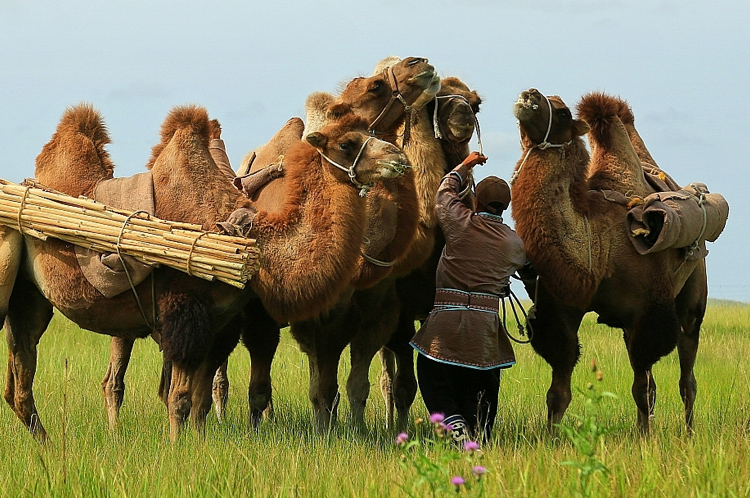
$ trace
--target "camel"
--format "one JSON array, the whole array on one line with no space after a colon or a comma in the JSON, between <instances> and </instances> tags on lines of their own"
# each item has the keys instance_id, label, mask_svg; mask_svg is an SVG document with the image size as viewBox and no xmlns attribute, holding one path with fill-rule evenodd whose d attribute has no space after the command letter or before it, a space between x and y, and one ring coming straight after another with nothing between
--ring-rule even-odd
<instances>
[{"instance_id":1,"label":"camel","mask_svg":"<svg viewBox=\"0 0 750 498\"><path fill-rule=\"evenodd\" d=\"M310 360L310 384L309 393L317 429L325 432L337 420L338 390L337 373L341 353L359 329L374 333L383 327L394 328L397 315L395 287L384 283L393 275L401 271L405 261L414 258L416 240L420 229L418 223L419 210L417 185L419 173L414 168L419 168L409 151L410 142L403 146L415 174L409 177L410 183L382 183L378 192L368 201L368 224L363 245L358 275L352 280L349 293L344 293L336 306L323 316L312 320L290 322L290 331ZM439 80L425 59L409 58L376 71L372 77L354 79L325 109L326 120L330 122L352 113L370 122L370 132L397 144L396 132L402 123L405 131L413 113L420 108L421 103L433 98L439 87ZM418 71L414 79L423 84L423 91L406 96L397 76L407 68ZM373 105L372 92L389 98L383 107ZM363 426L363 419L353 407L353 418L358 427ZM315 95L314 99L326 102L325 98ZM426 255L416 257L420 262ZM316 121L308 116L308 123ZM404 132L404 142L408 135Z\"/></svg>"},{"instance_id":2,"label":"camel","mask_svg":"<svg viewBox=\"0 0 750 498\"><path fill-rule=\"evenodd\" d=\"M442 148L449 148L449 158L462 149L449 141L436 140L432 109L420 108L412 118L409 142L404 145L404 150L409 157L415 174L419 198L419 227L416 240L405 258L394 264L393 273L372 286L359 286L352 296L346 299L325 318L312 323L292 324L292 332L306 351L315 351L318 356L323 357L322 351L337 359L328 363L328 373L321 368L311 370L311 398L319 427L325 429L335 420L337 393L335 378L338 362L337 356L329 351L340 352L350 342L351 362L352 368L346 385L355 426L364 428L364 410L369 391L368 371L372 358L392 335L398 324L400 303L396 290L396 277L403 277L422 264L434 249L436 224L434 213L433 199L440 180L448 168ZM412 365L413 352L408 342L414 332L412 320L411 331L405 342L406 351L399 350L399 363L404 365L397 383L399 387L409 385L403 391L409 399L400 404L406 408L399 412L404 425L417 388ZM464 146L473 131L474 117L471 108L471 131L466 135L466 100L458 99L454 103L447 100L440 117L447 125L450 121L452 137L460 136ZM478 108L479 97L456 78L449 78L445 95L454 95L458 91L467 92ZM429 298L431 304L434 293L434 282ZM327 390L314 387L327 384ZM314 338L318 343L302 342ZM325 405L320 400L334 400ZM376 68L377 75L384 68Z\"/></svg>"},{"instance_id":3,"label":"camel","mask_svg":"<svg viewBox=\"0 0 750 498\"><path fill-rule=\"evenodd\" d=\"M156 331L160 337L165 359L172 363L168 406L171 440L177 440L189 415L196 429L203 428L211 400L211 381L217 367L224 361L239 339L237 315L250 298L263 298L265 307L275 313L303 317L320 312L338 293L335 287L347 284L354 270L354 258L346 259L351 237L361 237L366 206L349 180L353 177L367 183L398 175L405 156L395 147L356 131L361 124L354 120L326 128L290 152L290 190L285 217L257 211L234 189L213 161L209 151L209 120L205 109L193 106L174 108L162 126L160 143L154 147L147 167L153 178L157 218L201 224L207 230L228 220L229 226L255 238L263 251L260 270L250 282L251 289L243 291L222 283L208 282L163 266L152 271L153 282L147 280L134 289L144 305L140 311L129 292L107 299L83 278L71 245L52 239L43 242L3 228L0 250L5 259L1 305L10 355L5 399L30 432L41 442L48 438L35 406L32 389L36 362L36 347L52 316L52 306L83 328L116 337L127 343ZM66 110L55 134L37 158L36 175L39 182L71 195L91 195L96 183L113 177L114 166L105 147L110 140L100 115L88 104ZM245 223L254 217L251 232ZM143 311L154 309L155 317ZM358 165L350 164L359 155Z\"/></svg>"},{"instance_id":4,"label":"camel","mask_svg":"<svg viewBox=\"0 0 750 498\"><path fill-rule=\"evenodd\" d=\"M398 314L397 321L374 331L365 330L357 334L350 344L352 370L347 383L347 392L354 415L360 423L369 391L368 370L374 354L379 351L382 366L380 383L386 406L386 427L393 427L394 407L398 414L397 427L402 429L406 426L409 411L417 392L417 384L413 363L414 352L409 342L414 334L414 320L425 318L431 309L434 298L435 286L434 278L437 265L444 243L434 212L434 198L443 175L469 155L469 141L475 131L481 98L457 77L441 78L441 88L434 100L415 116L412 135L420 138L414 142L424 144L420 151L406 146L405 150L413 163L420 165L414 169L420 194L420 233L429 256L418 264L406 265L407 270L399 272L399 277L394 282L397 299Z\"/></svg>"},{"instance_id":5,"label":"camel","mask_svg":"<svg viewBox=\"0 0 750 498\"><path fill-rule=\"evenodd\" d=\"M607 188L631 195L650 189L642 179L645 146L635 130L632 118L626 127L611 99L588 96L579 105L580 119L574 119L565 103L557 96L546 97L534 88L521 93L513 109L518 120L523 151L512 178L513 215L516 230L524 242L528 257L539 276L536 280L525 275L524 282L534 303L532 347L552 366L552 381L547 393L547 420L549 429L560 422L571 400L571 375L580 354L578 331L582 317L588 311L597 312L599 323L622 329L634 376L632 388L640 431L648 432L657 394L651 367L677 346L681 367L680 390L684 401L686 425L692 428L696 384L693 368L707 296L705 260L686 261L683 249L671 249L640 256L628 240L624 223L627 206L612 202L598 189ZM593 155L591 159L581 137L588 132Z\"/></svg>"}]
</instances>

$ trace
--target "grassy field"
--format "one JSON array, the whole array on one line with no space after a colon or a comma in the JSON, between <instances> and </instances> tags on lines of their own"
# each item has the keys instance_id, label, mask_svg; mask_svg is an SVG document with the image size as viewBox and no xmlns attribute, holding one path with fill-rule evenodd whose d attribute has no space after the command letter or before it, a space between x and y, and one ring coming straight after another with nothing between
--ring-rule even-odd
<instances>
[{"instance_id":1,"label":"grassy field","mask_svg":"<svg viewBox=\"0 0 750 498\"><path fill-rule=\"evenodd\" d=\"M428 416L419 397L413 407L409 437L418 443L409 449L395 445L395 434L383 429L384 411L381 395L373 389L367 413L370 432L357 432L348 424L348 407L344 398L339 411L340 424L330 435L314 435L306 392L307 361L285 332L274 367L276 417L257 432L248 431L246 395L249 358L242 346L232 354L230 371L231 389L227 420L220 424L210 415L205 438L190 432L177 444L169 444L166 410L155 395L161 359L153 341L138 341L127 379L127 392L119 430L109 432L99 384L108 360L108 338L85 332L58 315L41 342L35 389L37 405L53 443L37 446L5 403L0 410L0 496L423 496L441 495L492 496L663 496L667 497L750 496L750 398L748 364L750 356L750 306L711 302L705 319L696 371L699 386L694 437L686 435L677 384L679 367L675 352L658 363L654 371L659 390L652 436L642 439L634 429L635 409L630 393L631 373L619 330L594 325L594 316L587 316L581 332L582 360L574 375L575 397L563 422L568 429L549 436L544 429L544 399L550 376L549 367L527 346L517 346L518 365L507 372L501 384L499 416L492 445L472 454L445 449L428 423L414 424L415 419ZM487 469L480 481L472 476L473 465ZM469 486L454 487L449 479L461 475ZM602 372L601 382L588 366L593 358ZM370 372L375 386L380 366L376 359ZM348 367L345 360L340 369L340 382L344 382ZM618 399L599 396L604 392L612 392Z\"/></svg>"}]
</instances>

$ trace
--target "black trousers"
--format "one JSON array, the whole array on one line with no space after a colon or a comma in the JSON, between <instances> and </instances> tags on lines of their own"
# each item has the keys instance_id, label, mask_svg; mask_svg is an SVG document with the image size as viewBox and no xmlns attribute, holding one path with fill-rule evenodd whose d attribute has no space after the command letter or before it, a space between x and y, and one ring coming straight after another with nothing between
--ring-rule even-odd
<instances>
[{"instance_id":1,"label":"black trousers","mask_svg":"<svg viewBox=\"0 0 750 498\"><path fill-rule=\"evenodd\" d=\"M474 437L481 437L486 442L489 438L496 418L501 369L497 368L486 370L481 370L438 362L422 354L417 354L417 374L419 387L425 404L430 414L441 413L446 416L458 414L463 416Z\"/></svg>"}]
</instances>

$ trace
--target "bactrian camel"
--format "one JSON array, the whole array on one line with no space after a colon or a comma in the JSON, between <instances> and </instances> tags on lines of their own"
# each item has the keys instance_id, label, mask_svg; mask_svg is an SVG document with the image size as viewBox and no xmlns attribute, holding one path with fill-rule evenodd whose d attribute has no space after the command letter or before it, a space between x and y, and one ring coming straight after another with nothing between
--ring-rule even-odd
<instances>
[{"instance_id":1,"label":"bactrian camel","mask_svg":"<svg viewBox=\"0 0 750 498\"><path fill-rule=\"evenodd\" d=\"M600 189L612 189L626 195L643 194L649 187L642 181L644 153L639 156L631 141L628 126L641 151L645 149L633 126L632 114L627 128L610 99L593 96L585 97L579 107L580 119L576 119L558 96L545 97L536 89L522 92L514 107L520 130L522 154L514 172L512 192L515 229L524 241L528 257L538 275L538 280L525 276L529 296L533 297L535 312L530 322L533 331L532 346L552 367L552 381L547 394L548 422L550 426L560 421L571 400L571 375L580 354L578 331L582 316L589 311L597 312L599 323L622 329L634 376L632 392L637 408L639 428L647 432L654 408L656 388L652 373L652 365L677 346L681 367L680 387L688 428L692 425L696 385L693 368L707 296L705 260L686 261L684 249L672 249L640 256L627 238L625 221L627 206L609 201ZM581 137L588 132L593 154L591 159Z\"/></svg>"},{"instance_id":2,"label":"bactrian camel","mask_svg":"<svg viewBox=\"0 0 750 498\"><path fill-rule=\"evenodd\" d=\"M255 211L218 169L208 150L209 122L206 110L196 107L178 107L171 112L162 127L161 143L154 147L148 166L154 183L156 217L200 224L207 230L228 219L240 233L249 229L243 223L254 215L252 234L264 252L259 273L251 280L251 290L243 291L221 283L208 282L165 267L153 270L153 288L149 279L135 288L146 310L155 309L157 320L139 311L131 292L106 299L87 282L80 271L71 245L55 240L39 241L9 229L2 229L2 255L5 262L1 306L9 349L9 365L4 397L27 428L41 441L47 437L35 407L32 390L36 361L36 347L50 320L53 306L83 328L129 341L158 331L165 357L172 365L168 403L171 439L175 440L189 415L196 428L202 427L211 402L211 382L214 372L236 345L240 325L236 319L246 301L255 297L267 298L266 307L276 313L315 314L337 295L335 287L349 282L354 262L346 268L346 253L336 243L346 246L351 237L361 237L365 206L348 174L332 163L349 164L358 153L361 161L350 172L365 183L398 174L393 166L405 161L401 151L389 144L373 139L343 123L323 131L298 150L292 163L300 170L290 188L297 196L289 199L289 215L282 218ZM110 141L100 116L91 106L83 105L67 110L54 136L37 158L36 178L40 183L72 195L91 195L97 182L113 177L114 167L104 146ZM332 229L331 223L318 222L321 211L341 223ZM317 251L310 242L329 238ZM295 282L284 281L289 271L295 274ZM287 264L294 259L300 266L296 268ZM287 262L284 269L278 265L280 259ZM304 251L295 245L304 242ZM323 272L308 272L311 267Z\"/></svg>"}]
</instances>

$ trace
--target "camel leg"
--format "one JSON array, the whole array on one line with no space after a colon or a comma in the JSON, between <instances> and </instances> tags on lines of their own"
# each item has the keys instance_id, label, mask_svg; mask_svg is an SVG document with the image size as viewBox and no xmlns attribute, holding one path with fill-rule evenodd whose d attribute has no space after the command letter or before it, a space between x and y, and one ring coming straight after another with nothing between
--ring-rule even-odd
<instances>
[{"instance_id":1,"label":"camel leg","mask_svg":"<svg viewBox=\"0 0 750 498\"><path fill-rule=\"evenodd\" d=\"M39 418L33 395L33 385L37 363L37 346L53 315L52 306L30 282L19 278L13 290L4 323L9 356L8 360L7 381L3 397L17 416L39 442L47 441L47 434Z\"/></svg>"},{"instance_id":2,"label":"camel leg","mask_svg":"<svg viewBox=\"0 0 750 498\"><path fill-rule=\"evenodd\" d=\"M191 423L195 430L201 434L205 434L205 428L207 417L210 412L212 403L212 391L213 381L217 368L212 368L212 363L204 360L196 370L193 376L193 381L190 388L191 394L190 419Z\"/></svg>"},{"instance_id":3,"label":"camel leg","mask_svg":"<svg viewBox=\"0 0 750 498\"><path fill-rule=\"evenodd\" d=\"M367 333L356 336L350 345L351 370L347 380L346 388L351 410L352 423L359 429L362 430L366 427L364 415L367 400L370 391L369 370L372 360L379 349L379 344L374 344L368 341Z\"/></svg>"},{"instance_id":4,"label":"camel leg","mask_svg":"<svg viewBox=\"0 0 750 498\"><path fill-rule=\"evenodd\" d=\"M386 412L386 429L392 428L394 420L394 408L393 381L396 371L396 359L394 353L388 349L384 347L378 353L381 363L380 389L384 399Z\"/></svg>"},{"instance_id":5,"label":"camel leg","mask_svg":"<svg viewBox=\"0 0 750 498\"><path fill-rule=\"evenodd\" d=\"M397 430L402 431L406 429L409 413L418 389L414 363L414 351L409 342L415 333L414 320L410 315L399 319L398 327L387 346L394 354L396 361L396 368L393 380L393 395L397 416Z\"/></svg>"},{"instance_id":6,"label":"camel leg","mask_svg":"<svg viewBox=\"0 0 750 498\"><path fill-rule=\"evenodd\" d=\"M365 326L360 328L350 344L351 368L347 381L347 395L350 403L353 423L360 429L365 429L364 413L370 390L369 369L374 357L387 341L395 328L398 316L398 310L392 303L376 307L380 312L379 317L371 320L363 320L363 324L373 324L374 326Z\"/></svg>"},{"instance_id":7,"label":"camel leg","mask_svg":"<svg viewBox=\"0 0 750 498\"><path fill-rule=\"evenodd\" d=\"M625 330L624 337L634 375L632 394L638 410L637 416L639 428L644 435L649 432L651 420L654 414L657 388L652 372L652 367L659 359L672 351L677 344L681 329L675 310L674 303L659 304L654 302L648 306L644 312L637 320L635 328Z\"/></svg>"},{"instance_id":8,"label":"camel leg","mask_svg":"<svg viewBox=\"0 0 750 498\"><path fill-rule=\"evenodd\" d=\"M169 390L167 394L167 403L170 426L170 441L177 442L191 411L192 405L192 386L195 370L186 367L172 361L171 366L171 377L169 385Z\"/></svg>"},{"instance_id":9,"label":"camel leg","mask_svg":"<svg viewBox=\"0 0 750 498\"><path fill-rule=\"evenodd\" d=\"M158 389L158 395L165 407L169 408L169 397L172 375L172 362L163 357L161 376L160 374L160 381Z\"/></svg>"},{"instance_id":10,"label":"camel leg","mask_svg":"<svg viewBox=\"0 0 750 498\"><path fill-rule=\"evenodd\" d=\"M101 384L105 401L105 406L107 411L110 429L114 429L117 425L119 412L124 400L125 390L125 376L131 355L133 346L135 341L132 339L113 337L110 346L110 358L108 368L104 378Z\"/></svg>"},{"instance_id":11,"label":"camel leg","mask_svg":"<svg viewBox=\"0 0 750 498\"><path fill-rule=\"evenodd\" d=\"M313 408L314 421L316 430L324 434L337 424L337 413L339 398L337 377L338 369L338 361L333 361L330 355L320 355L311 354L309 358L310 384L309 389L309 398ZM341 352L343 348L339 352L339 358Z\"/></svg>"},{"instance_id":12,"label":"camel leg","mask_svg":"<svg viewBox=\"0 0 750 498\"><path fill-rule=\"evenodd\" d=\"M250 355L251 361L250 379L248 388L249 418L249 424L254 429L258 429L264 414L268 410L272 410L272 390L271 367L280 339L280 328L274 319L270 317L260 303L256 301L249 304L246 308L245 324L242 334L242 340Z\"/></svg>"},{"instance_id":13,"label":"camel leg","mask_svg":"<svg viewBox=\"0 0 750 498\"><path fill-rule=\"evenodd\" d=\"M571 382L573 370L580 356L580 345L578 341L578 329L584 313L580 310L556 304L543 287L539 287L536 304L535 318L530 320L531 324L531 344L535 351L547 361L552 368L552 380L546 396L547 412L547 426L550 431L560 422L572 399Z\"/></svg>"},{"instance_id":14,"label":"camel leg","mask_svg":"<svg viewBox=\"0 0 750 498\"><path fill-rule=\"evenodd\" d=\"M239 316L236 316L215 335L213 341L204 358L198 367L195 373L192 388L192 405L190 413L191 421L194 427L202 433L204 430L207 417L210 412L213 399L213 390L215 374L223 365L227 365L229 356L239 342L241 327L242 323Z\"/></svg>"},{"instance_id":15,"label":"camel leg","mask_svg":"<svg viewBox=\"0 0 750 498\"><path fill-rule=\"evenodd\" d=\"M309 360L310 383L309 388L309 396L313 409L316 430L322 433L327 433L336 422L339 397L338 390L338 367L341 354L352 338L350 330L356 329L354 317L351 308L346 312L337 316L343 319L340 323L353 325L349 326L326 323L322 321L314 320L292 323L290 330Z\"/></svg>"},{"instance_id":16,"label":"camel leg","mask_svg":"<svg viewBox=\"0 0 750 498\"><path fill-rule=\"evenodd\" d=\"M707 289L705 267L699 267L688 280L676 300L676 306L682 331L678 338L677 349L679 357L681 373L679 383L680 394L684 405L686 426L689 432L693 432L693 412L697 391L697 383L693 370L699 345L700 330L705 312L707 296Z\"/></svg>"},{"instance_id":17,"label":"camel leg","mask_svg":"<svg viewBox=\"0 0 750 498\"><path fill-rule=\"evenodd\" d=\"M223 420L228 401L229 389L229 382L227 373L228 365L228 361L225 361L216 371L212 383L212 397L214 404L216 415L219 421Z\"/></svg>"}]
</instances>

